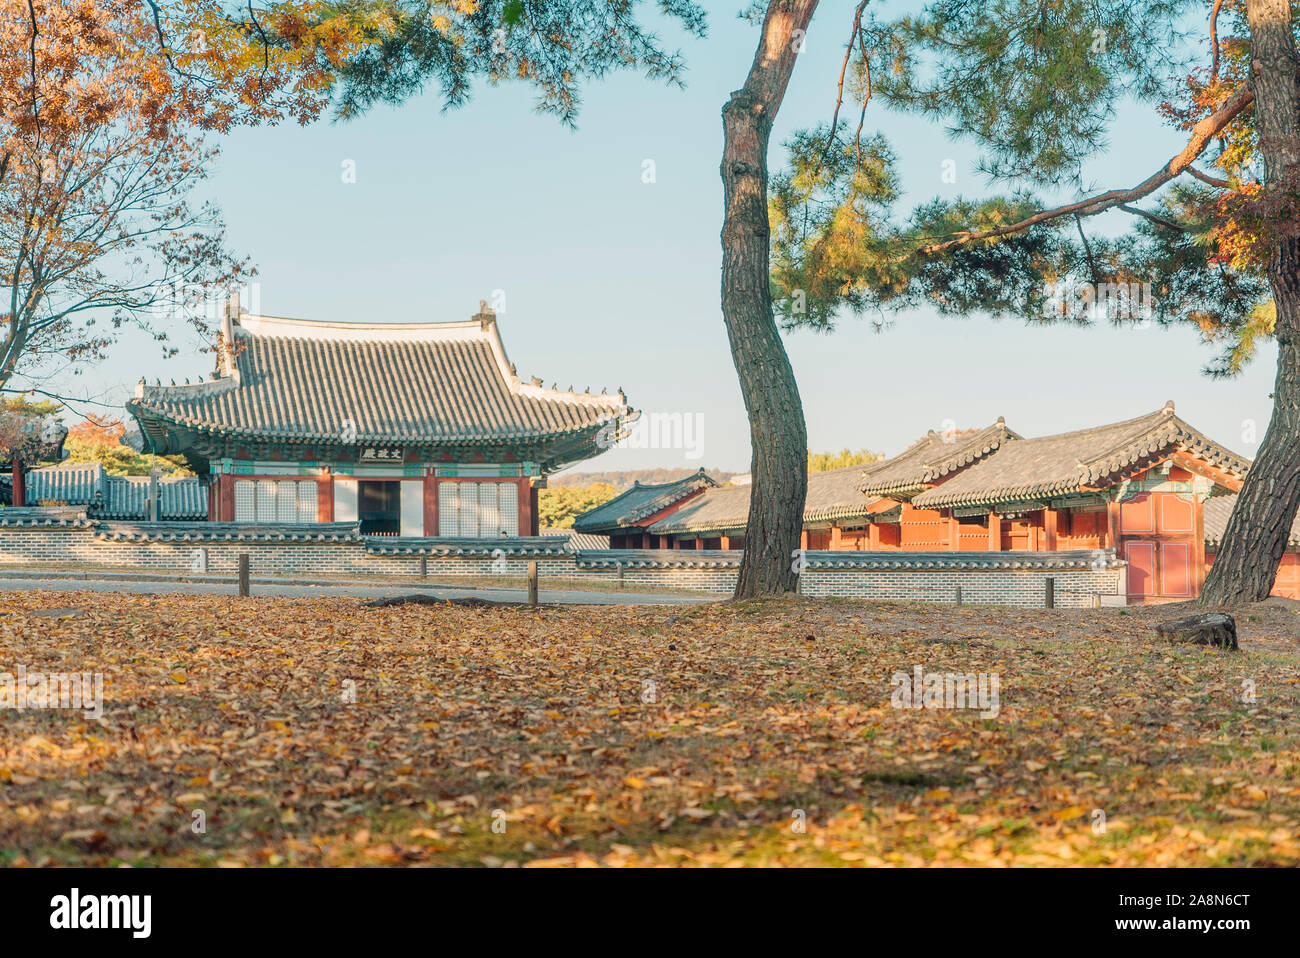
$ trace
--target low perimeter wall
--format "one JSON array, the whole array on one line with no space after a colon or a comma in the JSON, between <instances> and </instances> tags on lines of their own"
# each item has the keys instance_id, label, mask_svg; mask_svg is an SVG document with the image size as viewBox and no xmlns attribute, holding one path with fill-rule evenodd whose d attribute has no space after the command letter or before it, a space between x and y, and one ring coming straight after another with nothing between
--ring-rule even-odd
<instances>
[{"instance_id":1,"label":"low perimeter wall","mask_svg":"<svg viewBox=\"0 0 1300 958\"><path fill-rule=\"evenodd\" d=\"M738 551L644 550L574 550L565 536L489 539L364 537L356 524L264 525L221 523L125 523L93 520L74 508L0 508L0 565L78 564L115 569L151 569L173 573L236 574L239 554L248 553L252 576L385 575L419 576L423 568L429 576L521 576L535 560L542 578L559 578L689 589L725 595L733 590L742 554ZM1089 607L1101 598L1107 605L1123 600L1126 568L1111 549L1064 552L804 552L800 584L803 594L909 601L954 602L958 588L963 602L1043 607L1051 578L1057 607Z\"/></svg>"}]
</instances>

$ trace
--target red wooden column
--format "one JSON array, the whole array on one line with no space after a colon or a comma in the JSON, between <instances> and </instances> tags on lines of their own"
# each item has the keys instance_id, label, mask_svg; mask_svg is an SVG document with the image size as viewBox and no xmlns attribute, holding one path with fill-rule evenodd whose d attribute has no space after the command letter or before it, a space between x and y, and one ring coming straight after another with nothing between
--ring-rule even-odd
<instances>
[{"instance_id":1,"label":"red wooden column","mask_svg":"<svg viewBox=\"0 0 1300 958\"><path fill-rule=\"evenodd\" d=\"M1113 501L1108 503L1107 513L1108 521L1106 540L1102 545L1103 548L1114 548L1118 553L1120 546L1120 533L1121 529L1120 516L1120 503Z\"/></svg>"},{"instance_id":2,"label":"red wooden column","mask_svg":"<svg viewBox=\"0 0 1300 958\"><path fill-rule=\"evenodd\" d=\"M235 518L234 513L234 476L229 474L223 474L218 478L217 493L217 521L228 522L233 522Z\"/></svg>"},{"instance_id":3,"label":"red wooden column","mask_svg":"<svg viewBox=\"0 0 1300 958\"><path fill-rule=\"evenodd\" d=\"M332 471L326 471L318 480L317 486L318 508L318 522L334 522L334 477Z\"/></svg>"},{"instance_id":4,"label":"red wooden column","mask_svg":"<svg viewBox=\"0 0 1300 958\"><path fill-rule=\"evenodd\" d=\"M731 537L727 535L720 535L720 550L731 550Z\"/></svg>"},{"instance_id":5,"label":"red wooden column","mask_svg":"<svg viewBox=\"0 0 1300 958\"><path fill-rule=\"evenodd\" d=\"M1002 551L1002 521L1000 515L994 510L990 510L989 517L989 538L988 547L989 551Z\"/></svg>"},{"instance_id":6,"label":"red wooden column","mask_svg":"<svg viewBox=\"0 0 1300 958\"><path fill-rule=\"evenodd\" d=\"M26 506L26 501L24 467L22 462L15 458L12 463L12 505L17 507Z\"/></svg>"},{"instance_id":7,"label":"red wooden column","mask_svg":"<svg viewBox=\"0 0 1300 958\"><path fill-rule=\"evenodd\" d=\"M808 548L809 536L808 531L805 529L801 531L800 542L800 549L806 551Z\"/></svg>"},{"instance_id":8,"label":"red wooden column","mask_svg":"<svg viewBox=\"0 0 1300 958\"><path fill-rule=\"evenodd\" d=\"M702 550L704 547L704 539L698 536L694 540L694 550Z\"/></svg>"},{"instance_id":9,"label":"red wooden column","mask_svg":"<svg viewBox=\"0 0 1300 958\"><path fill-rule=\"evenodd\" d=\"M533 497L530 480L525 476L517 480L518 488L517 500L518 504L518 535L525 536L536 534L532 531L534 525L533 518L534 512L532 507Z\"/></svg>"},{"instance_id":10,"label":"red wooden column","mask_svg":"<svg viewBox=\"0 0 1300 958\"><path fill-rule=\"evenodd\" d=\"M955 515L949 515L948 524L948 547L950 551L958 551L960 548L960 524Z\"/></svg>"},{"instance_id":11,"label":"red wooden column","mask_svg":"<svg viewBox=\"0 0 1300 958\"><path fill-rule=\"evenodd\" d=\"M829 548L832 550L837 550L841 548L842 530L838 523L833 523L830 530L830 544Z\"/></svg>"},{"instance_id":12,"label":"red wooden column","mask_svg":"<svg viewBox=\"0 0 1300 958\"><path fill-rule=\"evenodd\" d=\"M879 526L875 522L869 523L868 542L868 551L878 551L880 545Z\"/></svg>"},{"instance_id":13,"label":"red wooden column","mask_svg":"<svg viewBox=\"0 0 1300 958\"><path fill-rule=\"evenodd\" d=\"M1046 508L1043 512L1044 540L1043 548L1048 551L1056 551L1058 535L1058 510L1051 508Z\"/></svg>"},{"instance_id":14,"label":"red wooden column","mask_svg":"<svg viewBox=\"0 0 1300 958\"><path fill-rule=\"evenodd\" d=\"M530 535L534 536L538 536L540 531L540 519L538 503L539 497L539 486L530 484Z\"/></svg>"},{"instance_id":15,"label":"red wooden column","mask_svg":"<svg viewBox=\"0 0 1300 958\"><path fill-rule=\"evenodd\" d=\"M429 469L425 475L423 483L423 493L424 535L428 537L438 536L439 523L437 478L435 469Z\"/></svg>"}]
</instances>

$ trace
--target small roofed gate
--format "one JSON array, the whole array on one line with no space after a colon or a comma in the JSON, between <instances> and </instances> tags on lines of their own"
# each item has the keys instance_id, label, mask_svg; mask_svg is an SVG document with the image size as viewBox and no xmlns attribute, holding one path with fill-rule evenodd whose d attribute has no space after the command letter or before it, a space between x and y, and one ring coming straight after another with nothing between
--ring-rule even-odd
<instances>
[{"instance_id":1,"label":"small roofed gate","mask_svg":"<svg viewBox=\"0 0 1300 958\"><path fill-rule=\"evenodd\" d=\"M1204 560L1201 504L1195 495L1173 492L1140 492L1112 505L1117 513L1120 554L1128 562L1127 591L1131 602L1190 599L1198 594L1203 580Z\"/></svg>"}]
</instances>

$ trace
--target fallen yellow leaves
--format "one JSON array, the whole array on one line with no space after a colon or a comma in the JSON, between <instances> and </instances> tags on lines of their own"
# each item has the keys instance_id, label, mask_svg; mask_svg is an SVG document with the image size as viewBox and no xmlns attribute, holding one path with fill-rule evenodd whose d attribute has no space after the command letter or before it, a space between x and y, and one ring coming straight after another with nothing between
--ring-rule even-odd
<instances>
[{"instance_id":1,"label":"fallen yellow leaves","mask_svg":"<svg viewBox=\"0 0 1300 958\"><path fill-rule=\"evenodd\" d=\"M690 608L543 609L399 606L374 611L355 601L12 594L0 624L0 667L104 672L104 717L96 722L71 709L0 713L0 860L15 864L198 864L221 867L338 864L582 867L814 864L866 866L1300 863L1300 751L1293 719L1300 701L1300 658L1291 629L1253 637L1246 625L1239 655L1171 648L1154 643L1139 614L910 606L810 600ZM892 709L889 676L919 666L930 672L999 674L1002 706L996 720L962 709ZM64 619L30 613L76 604L85 612ZM1241 701L1244 679L1255 682L1257 700Z\"/></svg>"}]
</instances>

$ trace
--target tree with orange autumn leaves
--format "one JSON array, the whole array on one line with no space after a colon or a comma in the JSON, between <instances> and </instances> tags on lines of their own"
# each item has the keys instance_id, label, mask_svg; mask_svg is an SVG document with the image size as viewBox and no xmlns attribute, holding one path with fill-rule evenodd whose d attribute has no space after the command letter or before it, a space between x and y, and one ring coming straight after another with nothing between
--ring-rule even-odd
<instances>
[{"instance_id":1,"label":"tree with orange autumn leaves","mask_svg":"<svg viewBox=\"0 0 1300 958\"><path fill-rule=\"evenodd\" d=\"M121 420L92 415L69 429L63 443L64 463L100 463L108 475L144 476L158 468L165 476L191 476L194 472L178 457L163 457L139 452L124 441L127 429Z\"/></svg>"},{"instance_id":2,"label":"tree with orange autumn leaves","mask_svg":"<svg viewBox=\"0 0 1300 958\"><path fill-rule=\"evenodd\" d=\"M0 0L0 267L8 296L0 295L0 390L18 375L34 383L60 369L101 358L126 323L145 329L171 354L171 336L187 324L210 343L219 300L252 269L227 249L217 208L189 200L217 152L204 138L246 124L314 121L328 106L344 117L382 100L399 99L434 77L449 107L465 102L472 79L521 80L539 89L539 108L572 123L582 77L638 66L651 76L679 83L681 57L660 50L656 37L619 3L579 2L551 10L544 4L494 0L261 0ZM698 33L703 15L690 0L663 0L658 6Z\"/></svg>"},{"instance_id":3,"label":"tree with orange autumn leaves","mask_svg":"<svg viewBox=\"0 0 1300 958\"><path fill-rule=\"evenodd\" d=\"M232 18L223 4L196 0L0 0L0 270L0 389L9 386L16 376L36 384L56 371L100 358L127 323L148 331L171 354L174 330L187 324L208 340L223 291L251 273L247 263L227 250L219 212L213 205L190 201L217 151L204 140L209 131L224 132L239 124L313 119L328 102L331 58L346 51L352 38L346 17L320 17L321 3L283 3Z\"/></svg>"}]
</instances>

